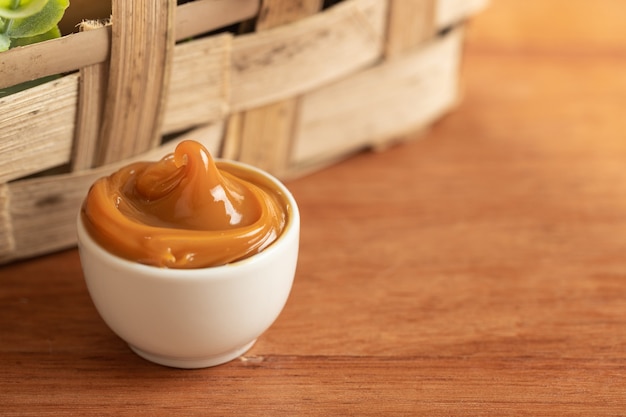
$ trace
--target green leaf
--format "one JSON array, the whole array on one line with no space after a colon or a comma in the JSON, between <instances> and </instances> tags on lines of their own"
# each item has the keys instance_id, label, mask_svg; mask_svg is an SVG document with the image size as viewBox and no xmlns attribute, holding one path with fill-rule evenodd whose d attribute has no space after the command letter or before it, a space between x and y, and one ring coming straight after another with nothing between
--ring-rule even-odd
<instances>
[{"instance_id":1,"label":"green leaf","mask_svg":"<svg viewBox=\"0 0 626 417\"><path fill-rule=\"evenodd\" d=\"M66 8L69 6L69 0L48 0L44 7L37 13L26 18L16 19L11 22L7 29L7 35L12 38L20 38L31 37L43 34L49 31L56 26L63 16Z\"/></svg>"},{"instance_id":2,"label":"green leaf","mask_svg":"<svg viewBox=\"0 0 626 417\"><path fill-rule=\"evenodd\" d=\"M17 19L30 16L42 10L46 4L48 0L20 0L17 8L13 8L13 0L0 0L0 17L8 19Z\"/></svg>"},{"instance_id":3,"label":"green leaf","mask_svg":"<svg viewBox=\"0 0 626 417\"><path fill-rule=\"evenodd\" d=\"M10 47L12 48L31 44L41 42L52 39L58 38L62 35L58 27L59 26L55 26L50 30L42 34L37 35L30 37L16 38L12 40Z\"/></svg>"},{"instance_id":4,"label":"green leaf","mask_svg":"<svg viewBox=\"0 0 626 417\"><path fill-rule=\"evenodd\" d=\"M8 50L10 46L11 42L10 38L4 34L0 33L0 52Z\"/></svg>"},{"instance_id":5,"label":"green leaf","mask_svg":"<svg viewBox=\"0 0 626 417\"><path fill-rule=\"evenodd\" d=\"M23 91L27 89L32 88L45 83L51 81L60 77L59 75L53 75L42 78L30 81L24 82L24 83L8 87L4 89L0 89L0 98Z\"/></svg>"}]
</instances>

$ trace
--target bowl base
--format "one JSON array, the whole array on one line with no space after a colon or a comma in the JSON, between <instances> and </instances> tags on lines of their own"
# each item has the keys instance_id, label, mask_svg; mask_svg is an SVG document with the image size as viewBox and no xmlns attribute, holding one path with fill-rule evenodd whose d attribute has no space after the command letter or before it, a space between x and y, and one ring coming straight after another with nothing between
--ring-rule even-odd
<instances>
[{"instance_id":1,"label":"bowl base","mask_svg":"<svg viewBox=\"0 0 626 417\"><path fill-rule=\"evenodd\" d=\"M230 361L238 357L243 354L253 346L256 340L253 341L239 348L222 354L199 358L193 358L189 359L165 356L162 356L146 352L136 347L129 344L130 349L141 357L151 362L161 365L175 368L188 369L195 369L216 366Z\"/></svg>"}]
</instances>

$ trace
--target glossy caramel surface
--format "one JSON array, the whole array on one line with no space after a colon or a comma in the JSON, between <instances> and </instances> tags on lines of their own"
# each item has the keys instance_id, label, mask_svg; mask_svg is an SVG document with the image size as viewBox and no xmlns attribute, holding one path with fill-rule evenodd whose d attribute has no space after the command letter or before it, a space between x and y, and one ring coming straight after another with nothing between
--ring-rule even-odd
<instances>
[{"instance_id":1,"label":"glossy caramel surface","mask_svg":"<svg viewBox=\"0 0 626 417\"><path fill-rule=\"evenodd\" d=\"M184 141L179 144L173 153L156 162L139 162L128 165L109 176L100 179L91 187L82 209L82 217L92 237L110 252L130 260L154 266L174 268L197 268L221 265L246 258L262 250L275 241L284 228L288 213L288 207L280 192L261 176L251 171L237 170L232 165L215 163L208 151L197 141Z\"/></svg>"}]
</instances>

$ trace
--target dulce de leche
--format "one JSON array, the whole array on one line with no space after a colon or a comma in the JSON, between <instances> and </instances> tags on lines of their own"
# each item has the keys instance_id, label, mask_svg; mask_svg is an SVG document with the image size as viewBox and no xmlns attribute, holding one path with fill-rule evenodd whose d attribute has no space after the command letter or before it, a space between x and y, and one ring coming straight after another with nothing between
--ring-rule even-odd
<instances>
[{"instance_id":1,"label":"dulce de leche","mask_svg":"<svg viewBox=\"0 0 626 417\"><path fill-rule=\"evenodd\" d=\"M196 141L182 141L173 153L156 162L139 162L130 164L107 177L100 178L91 187L82 207L81 216L87 230L94 239L109 252L132 261L166 268L199 268L222 265L247 258L265 249L280 236L286 224L290 209L287 199L271 181L258 173L227 162L215 162L206 148Z\"/></svg>"}]
</instances>

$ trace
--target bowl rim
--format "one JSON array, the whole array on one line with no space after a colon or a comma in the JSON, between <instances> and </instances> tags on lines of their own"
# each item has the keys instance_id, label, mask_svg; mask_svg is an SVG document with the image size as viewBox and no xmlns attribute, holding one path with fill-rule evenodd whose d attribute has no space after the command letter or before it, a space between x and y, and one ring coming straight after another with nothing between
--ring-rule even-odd
<instances>
[{"instance_id":1,"label":"bowl rim","mask_svg":"<svg viewBox=\"0 0 626 417\"><path fill-rule=\"evenodd\" d=\"M173 278L178 279L182 278L189 279L197 278L208 279L218 279L228 272L234 272L235 268L240 268L244 266L251 266L262 261L266 258L274 256L274 252L280 251L283 246L290 236L295 235L297 245L299 242L300 216L298 205L294 197L287 187L275 176L259 168L243 162L216 158L216 162L228 164L254 172L266 178L280 190L288 204L288 214L285 228L276 240L266 248L250 257L223 265L187 269L181 268L168 268L145 264L123 258L108 251L95 241L85 228L81 214L82 208L78 211L76 223L76 231L79 249L83 246L103 259L108 263L112 263L124 268L166 279Z\"/></svg>"}]
</instances>

